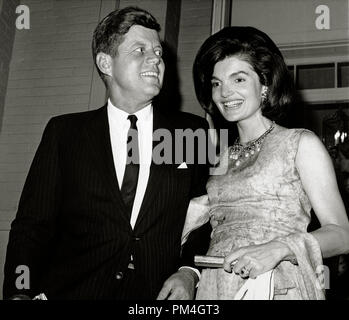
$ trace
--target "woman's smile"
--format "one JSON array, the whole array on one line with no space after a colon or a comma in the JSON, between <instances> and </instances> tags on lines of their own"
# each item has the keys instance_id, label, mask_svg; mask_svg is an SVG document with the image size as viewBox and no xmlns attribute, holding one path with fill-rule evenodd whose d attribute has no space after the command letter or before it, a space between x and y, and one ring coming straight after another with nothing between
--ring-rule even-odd
<instances>
[{"instance_id":1,"label":"woman's smile","mask_svg":"<svg viewBox=\"0 0 349 320\"><path fill-rule=\"evenodd\" d=\"M258 113L260 113L262 85L257 74L253 69L251 65L240 57L232 56L220 61L215 64L211 82L212 84L212 98L218 108L223 116L228 121L241 121L253 117Z\"/></svg>"}]
</instances>

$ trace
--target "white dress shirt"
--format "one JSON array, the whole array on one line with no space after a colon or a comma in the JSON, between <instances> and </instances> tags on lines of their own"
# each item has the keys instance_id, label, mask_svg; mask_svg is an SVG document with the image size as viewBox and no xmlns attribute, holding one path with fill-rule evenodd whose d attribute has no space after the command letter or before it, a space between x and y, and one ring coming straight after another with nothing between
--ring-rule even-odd
<instances>
[{"instance_id":1,"label":"white dress shirt","mask_svg":"<svg viewBox=\"0 0 349 320\"><path fill-rule=\"evenodd\" d=\"M151 104L133 114L137 116L137 122L139 149L139 156L140 164L137 188L132 210L130 223L133 229L134 228L145 193L148 181L152 156L153 117L153 108ZM120 190L122 185L127 157L127 134L130 127L130 122L127 118L130 114L114 106L108 98L107 110L111 142L114 164Z\"/></svg>"},{"instance_id":2,"label":"white dress shirt","mask_svg":"<svg viewBox=\"0 0 349 320\"><path fill-rule=\"evenodd\" d=\"M151 104L133 114L137 116L137 124L139 144L140 167L136 193L132 210L130 223L132 228L134 228L148 183L150 168L152 157L153 123L153 108ZM130 115L128 113L114 106L108 98L107 111L114 164L120 190L122 185L127 157L127 134L130 127L130 121L126 118ZM200 279L200 272L196 269L184 266L179 269L188 268L194 271ZM131 255L130 259L132 263L133 258Z\"/></svg>"}]
</instances>

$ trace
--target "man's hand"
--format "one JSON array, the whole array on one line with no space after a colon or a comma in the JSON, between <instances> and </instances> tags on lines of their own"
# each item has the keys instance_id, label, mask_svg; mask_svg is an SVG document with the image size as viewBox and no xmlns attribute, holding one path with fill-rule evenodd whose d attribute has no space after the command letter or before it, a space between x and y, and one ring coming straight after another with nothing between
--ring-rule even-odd
<instances>
[{"instance_id":1,"label":"man's hand","mask_svg":"<svg viewBox=\"0 0 349 320\"><path fill-rule=\"evenodd\" d=\"M193 300L194 296L195 287L199 279L196 273L192 270L184 267L179 270L179 271L175 273L166 280L156 300Z\"/></svg>"}]
</instances>

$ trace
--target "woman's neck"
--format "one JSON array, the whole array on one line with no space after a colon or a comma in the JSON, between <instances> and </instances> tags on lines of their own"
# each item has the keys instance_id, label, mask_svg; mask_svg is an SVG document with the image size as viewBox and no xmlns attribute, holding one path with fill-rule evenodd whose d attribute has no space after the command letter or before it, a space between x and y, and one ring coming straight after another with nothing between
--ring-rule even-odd
<instances>
[{"instance_id":1,"label":"woman's neck","mask_svg":"<svg viewBox=\"0 0 349 320\"><path fill-rule=\"evenodd\" d=\"M265 131L269 129L272 123L272 121L267 118L263 116L254 119L250 119L242 121L239 121L237 124L239 135L239 139L241 144L242 143L243 144L256 139L262 135Z\"/></svg>"}]
</instances>

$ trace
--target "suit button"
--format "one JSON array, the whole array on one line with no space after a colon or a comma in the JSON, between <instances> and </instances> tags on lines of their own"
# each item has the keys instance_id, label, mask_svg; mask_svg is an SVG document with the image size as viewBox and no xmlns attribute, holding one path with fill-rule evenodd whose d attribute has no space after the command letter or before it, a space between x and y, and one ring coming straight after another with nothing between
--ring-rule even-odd
<instances>
[{"instance_id":1,"label":"suit button","mask_svg":"<svg viewBox=\"0 0 349 320\"><path fill-rule=\"evenodd\" d=\"M123 272L117 272L116 275L116 279L119 280L123 279Z\"/></svg>"},{"instance_id":2,"label":"suit button","mask_svg":"<svg viewBox=\"0 0 349 320\"><path fill-rule=\"evenodd\" d=\"M140 239L140 237L133 237L134 242L135 241L139 241Z\"/></svg>"}]
</instances>

